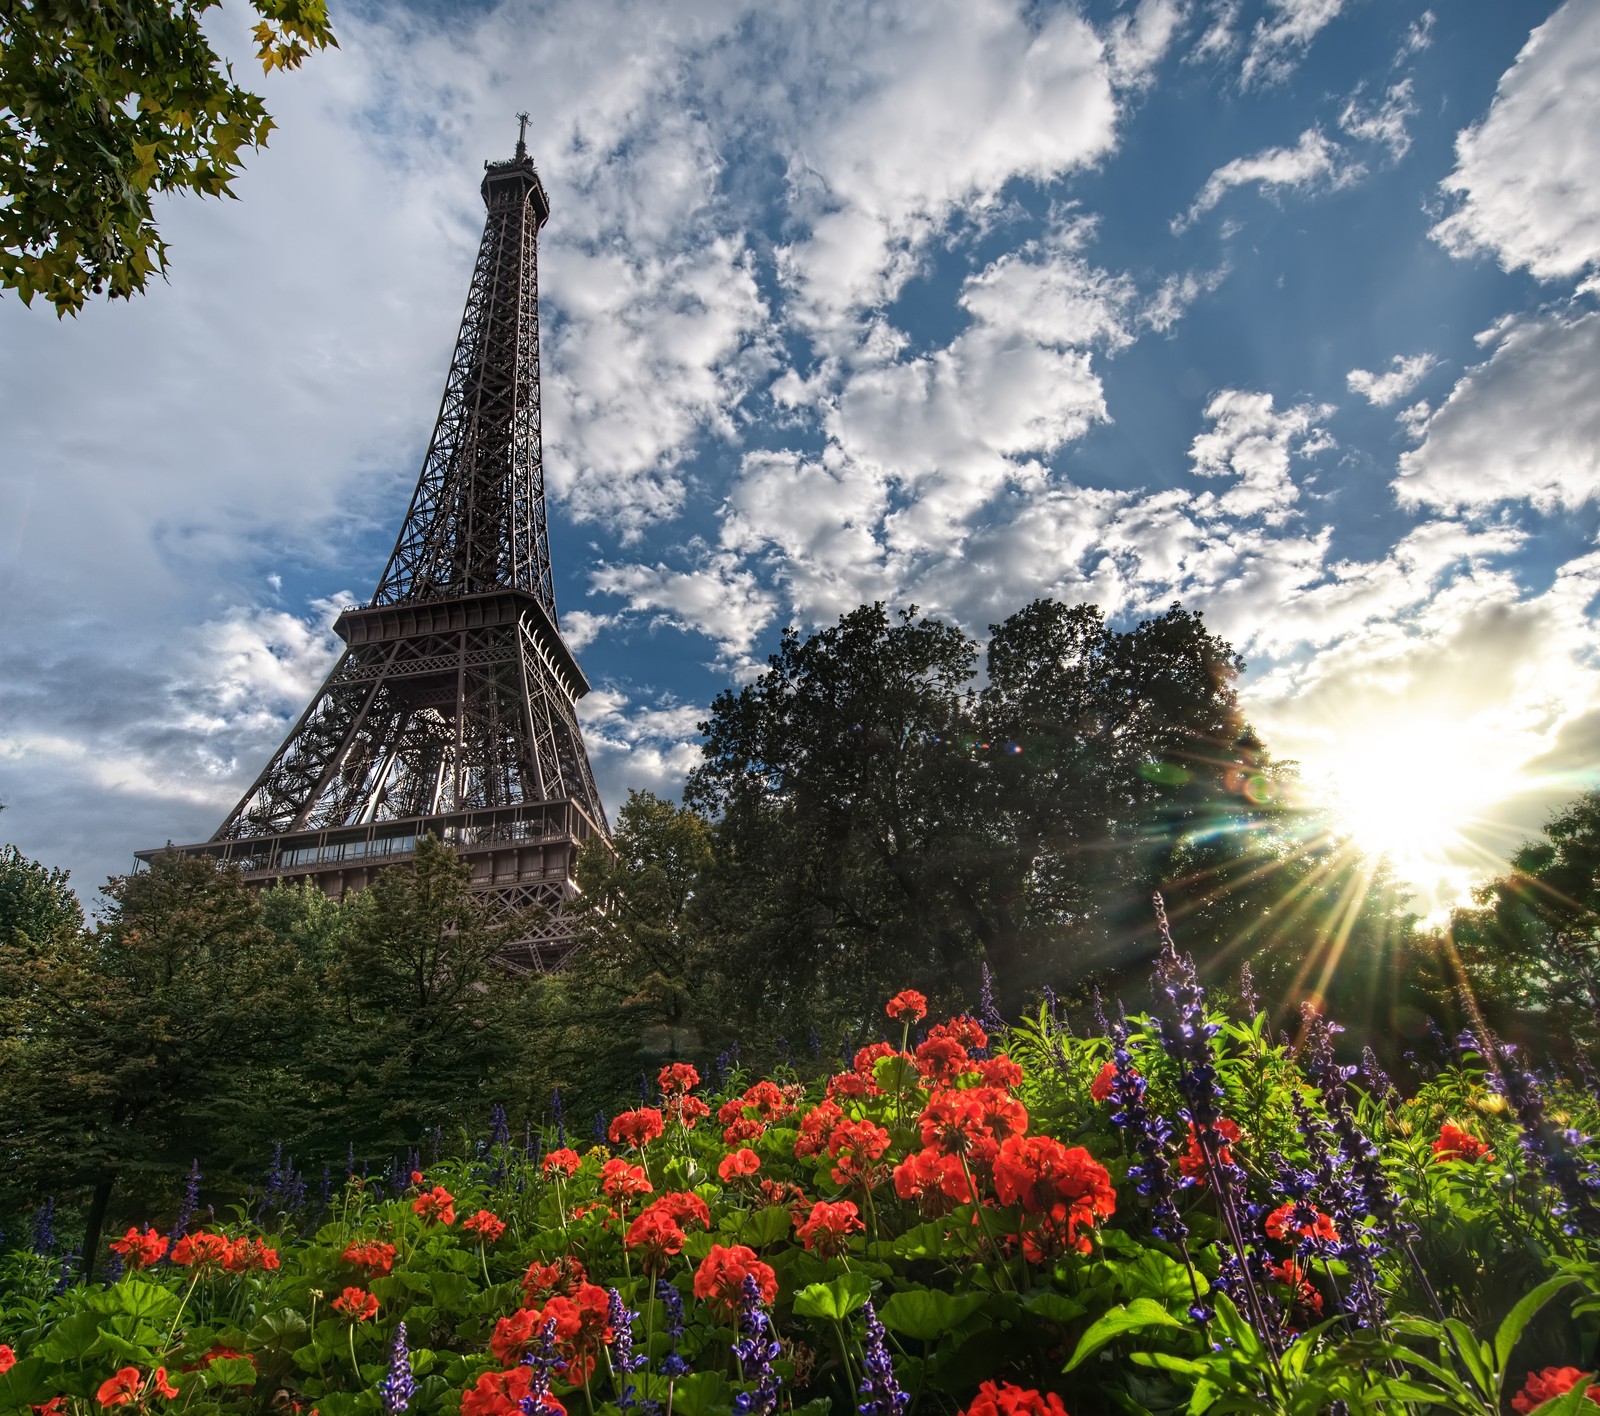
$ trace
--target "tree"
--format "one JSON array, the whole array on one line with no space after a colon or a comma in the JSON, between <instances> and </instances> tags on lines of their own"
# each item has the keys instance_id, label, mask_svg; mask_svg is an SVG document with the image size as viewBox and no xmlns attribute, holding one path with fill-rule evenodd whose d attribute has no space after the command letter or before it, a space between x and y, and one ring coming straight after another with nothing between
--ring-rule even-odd
<instances>
[{"instance_id":1,"label":"tree","mask_svg":"<svg viewBox=\"0 0 1600 1416\"><path fill-rule=\"evenodd\" d=\"M530 1038L529 1075L541 1098L556 1085L577 1109L608 1105L631 1092L642 1071L652 1076L666 1060L705 1058L728 1042L728 987L698 916L698 895L712 858L712 826L696 812L646 792L632 792L618 814L611 842L590 841L579 858L578 940L564 968L544 981Z\"/></svg>"},{"instance_id":2,"label":"tree","mask_svg":"<svg viewBox=\"0 0 1600 1416\"><path fill-rule=\"evenodd\" d=\"M202 21L221 0L0 0L0 253L0 288L15 289L25 304L41 293L61 314L78 312L90 292L124 299L145 289L150 274L166 268L166 248L153 221L152 193L178 191L231 197L230 178L242 168L241 149L263 145L273 125L260 98L234 83L231 68L212 48ZM253 32L264 71L295 68L312 51L335 44L324 0L249 0L260 19Z\"/></svg>"},{"instance_id":3,"label":"tree","mask_svg":"<svg viewBox=\"0 0 1600 1416\"><path fill-rule=\"evenodd\" d=\"M1551 815L1541 839L1525 843L1511 858L1509 872L1474 890L1472 906L1454 911L1447 930L1440 936L1442 987L1454 991L1467 988L1495 1030L1513 1039L1532 1040L1565 1052L1600 1047L1600 791L1588 791Z\"/></svg>"},{"instance_id":4,"label":"tree","mask_svg":"<svg viewBox=\"0 0 1600 1416\"><path fill-rule=\"evenodd\" d=\"M216 1171L236 1170L275 1131L280 1118L259 1109L265 1099L252 1085L253 1069L294 1048L302 1011L292 989L296 959L261 926L258 907L236 871L218 871L211 861L159 856L149 871L113 880L105 887L111 906L101 927L86 933L65 922L45 939L17 933L0 947L0 1150L5 1158L0 1194L14 1204L51 1194L88 1194L85 1254L91 1257L116 1186L180 1172L203 1150Z\"/></svg>"},{"instance_id":5,"label":"tree","mask_svg":"<svg viewBox=\"0 0 1600 1416\"><path fill-rule=\"evenodd\" d=\"M46 866L25 856L12 844L0 849L0 943L9 942L18 934L36 941L48 940L62 930L77 931L83 924L81 909L69 885L69 872Z\"/></svg>"}]
</instances>

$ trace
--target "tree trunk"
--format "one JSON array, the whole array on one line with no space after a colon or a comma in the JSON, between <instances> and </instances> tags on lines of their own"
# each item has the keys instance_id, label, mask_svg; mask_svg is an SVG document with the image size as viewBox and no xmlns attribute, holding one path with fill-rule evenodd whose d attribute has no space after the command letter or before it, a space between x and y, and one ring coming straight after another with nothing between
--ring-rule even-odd
<instances>
[{"instance_id":1,"label":"tree trunk","mask_svg":"<svg viewBox=\"0 0 1600 1416\"><path fill-rule=\"evenodd\" d=\"M82 1265L85 1281L93 1277L100 1237L115 1182L115 1175L98 1182L93 1192L85 1224Z\"/></svg>"}]
</instances>

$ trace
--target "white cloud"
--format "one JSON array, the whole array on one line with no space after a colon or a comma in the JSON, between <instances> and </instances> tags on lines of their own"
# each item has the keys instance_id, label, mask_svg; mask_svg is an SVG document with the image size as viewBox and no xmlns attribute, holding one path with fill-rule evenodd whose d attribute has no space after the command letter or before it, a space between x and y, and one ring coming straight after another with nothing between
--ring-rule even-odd
<instances>
[{"instance_id":1,"label":"white cloud","mask_svg":"<svg viewBox=\"0 0 1600 1416\"><path fill-rule=\"evenodd\" d=\"M1411 139L1406 123L1420 112L1414 101L1412 79L1406 78L1388 88L1382 100L1368 104L1361 103L1359 88L1346 102L1339 116L1339 127L1353 138L1387 147L1391 158L1398 162L1410 148Z\"/></svg>"},{"instance_id":2,"label":"white cloud","mask_svg":"<svg viewBox=\"0 0 1600 1416\"><path fill-rule=\"evenodd\" d=\"M1410 24L1394 59L1394 65L1397 66L1414 54L1422 52L1431 47L1433 27L1436 23L1436 17L1433 11L1427 10Z\"/></svg>"},{"instance_id":3,"label":"white cloud","mask_svg":"<svg viewBox=\"0 0 1600 1416\"><path fill-rule=\"evenodd\" d=\"M1425 352L1414 356L1393 356L1391 369L1382 373L1375 373L1362 369L1353 369L1347 375L1347 386L1376 406L1387 406L1409 395L1431 369L1437 366L1438 360L1433 354Z\"/></svg>"},{"instance_id":4,"label":"white cloud","mask_svg":"<svg viewBox=\"0 0 1600 1416\"><path fill-rule=\"evenodd\" d=\"M1122 87L1143 88L1153 82L1155 70L1188 20L1190 8L1185 0L1140 0L1133 13L1116 16L1107 28L1106 38L1108 62L1113 81Z\"/></svg>"},{"instance_id":5,"label":"white cloud","mask_svg":"<svg viewBox=\"0 0 1600 1416\"><path fill-rule=\"evenodd\" d=\"M1272 14L1257 21L1241 69L1241 87L1282 82L1292 73L1318 33L1339 15L1345 0L1271 0Z\"/></svg>"},{"instance_id":6,"label":"white cloud","mask_svg":"<svg viewBox=\"0 0 1600 1416\"><path fill-rule=\"evenodd\" d=\"M1301 404L1279 411L1271 394L1226 389L1213 396L1204 413L1213 426L1193 439L1189 453L1195 472L1206 477L1236 477L1236 484L1216 501L1219 512L1241 518L1259 515L1270 524L1282 523L1299 496L1289 470L1292 456L1308 456L1332 446L1331 438L1316 424L1333 413L1332 405Z\"/></svg>"},{"instance_id":7,"label":"white cloud","mask_svg":"<svg viewBox=\"0 0 1600 1416\"><path fill-rule=\"evenodd\" d=\"M1600 186L1593 175L1600 170L1600 8L1590 0L1570 0L1533 32L1511 69L1502 75L1487 118L1457 135L1457 165L1442 187L1460 198L1458 210L1435 226L1431 234L1453 254L1493 253L1507 270L1524 266L1542 280L1571 277L1600 262Z\"/></svg>"},{"instance_id":8,"label":"white cloud","mask_svg":"<svg viewBox=\"0 0 1600 1416\"><path fill-rule=\"evenodd\" d=\"M1215 207L1232 188L1254 184L1269 192L1284 189L1305 193L1324 186L1335 190L1357 179L1365 169L1348 159L1339 145L1326 138L1318 128L1304 130L1295 146L1271 148L1232 160L1213 171L1187 212L1170 223L1175 234L1181 234L1202 215Z\"/></svg>"},{"instance_id":9,"label":"white cloud","mask_svg":"<svg viewBox=\"0 0 1600 1416\"><path fill-rule=\"evenodd\" d=\"M747 650L760 630L774 617L776 596L760 585L752 572L738 568L736 558L694 546L700 564L690 570L674 570L663 564L603 564L590 572L591 585L596 592L624 597L631 613L658 612L665 623L703 633L718 642L724 653L733 654Z\"/></svg>"},{"instance_id":10,"label":"white cloud","mask_svg":"<svg viewBox=\"0 0 1600 1416\"><path fill-rule=\"evenodd\" d=\"M1600 312L1569 317L1553 313L1504 324L1496 332L1501 341L1488 361L1467 370L1427 424L1423 444L1401 456L1396 491L1401 503L1450 509L1525 500L1542 509L1580 506L1600 492Z\"/></svg>"},{"instance_id":11,"label":"white cloud","mask_svg":"<svg viewBox=\"0 0 1600 1416\"><path fill-rule=\"evenodd\" d=\"M688 772L700 762L698 723L709 716L705 707L681 704L667 696L649 704L610 686L596 689L578 702L578 714L602 801L609 803L613 817L630 790L648 791L671 797L680 791Z\"/></svg>"},{"instance_id":12,"label":"white cloud","mask_svg":"<svg viewBox=\"0 0 1600 1416\"><path fill-rule=\"evenodd\" d=\"M1230 273L1229 267L1224 265L1210 271L1176 274L1165 277L1154 295L1148 299L1138 316L1139 323L1158 333L1165 333L1179 321L1199 296L1215 292Z\"/></svg>"}]
</instances>

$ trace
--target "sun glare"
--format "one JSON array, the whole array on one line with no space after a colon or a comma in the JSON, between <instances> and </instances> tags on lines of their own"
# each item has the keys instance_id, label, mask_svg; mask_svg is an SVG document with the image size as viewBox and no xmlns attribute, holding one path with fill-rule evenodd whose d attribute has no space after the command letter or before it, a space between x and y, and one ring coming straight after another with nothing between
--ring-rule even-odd
<instances>
[{"instance_id":1,"label":"sun glare","mask_svg":"<svg viewBox=\"0 0 1600 1416\"><path fill-rule=\"evenodd\" d=\"M1436 721L1398 724L1349 735L1329 744L1318 766L1335 817L1365 854L1386 857L1398 878L1419 893L1419 903L1436 909L1463 901L1470 883L1482 874L1487 861L1477 861L1484 809L1514 790L1516 774L1513 766L1485 766L1481 744L1455 725Z\"/></svg>"}]
</instances>

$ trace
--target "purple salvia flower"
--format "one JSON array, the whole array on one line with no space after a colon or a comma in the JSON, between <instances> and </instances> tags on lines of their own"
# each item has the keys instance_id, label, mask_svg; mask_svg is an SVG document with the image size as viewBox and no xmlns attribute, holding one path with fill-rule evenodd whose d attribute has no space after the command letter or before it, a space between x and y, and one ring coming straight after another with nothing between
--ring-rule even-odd
<instances>
[{"instance_id":1,"label":"purple salvia flower","mask_svg":"<svg viewBox=\"0 0 1600 1416\"><path fill-rule=\"evenodd\" d=\"M644 1354L633 1356L633 1324L639 1314L627 1309L618 1289L607 1289L608 1299L607 1325L612 1329L613 1338L610 1349L613 1371L619 1394L616 1405L624 1412L637 1404L636 1389L630 1375L644 1364L647 1358Z\"/></svg>"},{"instance_id":2,"label":"purple salvia flower","mask_svg":"<svg viewBox=\"0 0 1600 1416\"><path fill-rule=\"evenodd\" d=\"M1172 1133L1169 1122L1151 1111L1146 1102L1146 1081L1134 1068L1128 1046L1128 1022L1123 1015L1111 1031L1113 1076L1111 1121L1127 1132L1130 1144L1141 1159L1128 1170L1129 1178L1136 1180L1137 1192L1151 1203L1153 1233L1174 1244L1183 1241L1189 1233L1174 1203L1177 1192L1193 1184L1187 1177L1175 1177L1167 1155Z\"/></svg>"},{"instance_id":3,"label":"purple salvia flower","mask_svg":"<svg viewBox=\"0 0 1600 1416\"><path fill-rule=\"evenodd\" d=\"M1240 996L1246 1011L1247 1018L1252 1019L1262 1012L1261 1001L1255 987L1250 963L1247 959L1242 965L1240 973Z\"/></svg>"},{"instance_id":4,"label":"purple salvia flower","mask_svg":"<svg viewBox=\"0 0 1600 1416\"><path fill-rule=\"evenodd\" d=\"M675 1285L663 1278L657 1280L655 1292L663 1303L665 1310L664 1331L669 1340L669 1350L661 1360L658 1368L660 1375L670 1382L682 1377L689 1371L688 1365L678 1352L678 1343L684 1331L684 1308L681 1294Z\"/></svg>"},{"instance_id":5,"label":"purple salvia flower","mask_svg":"<svg viewBox=\"0 0 1600 1416\"><path fill-rule=\"evenodd\" d=\"M870 1300L864 1306L866 1334L863 1358L863 1378L858 1388L859 1397L858 1406L860 1416L900 1416L909 1404L910 1397L900 1386L895 1376L886 1341L886 1332Z\"/></svg>"},{"instance_id":6,"label":"purple salvia flower","mask_svg":"<svg viewBox=\"0 0 1600 1416\"><path fill-rule=\"evenodd\" d=\"M999 1013L994 994L994 977L986 961L981 964L981 984L978 1020L988 1033L997 1033L1005 1027L1004 1019Z\"/></svg>"},{"instance_id":7,"label":"purple salvia flower","mask_svg":"<svg viewBox=\"0 0 1600 1416\"><path fill-rule=\"evenodd\" d=\"M1102 996L1097 984L1092 990L1092 1002L1093 1016L1099 1036L1108 1037L1111 1031L1104 1008Z\"/></svg>"},{"instance_id":8,"label":"purple salvia flower","mask_svg":"<svg viewBox=\"0 0 1600 1416\"><path fill-rule=\"evenodd\" d=\"M198 1205L201 1174L197 1158L192 1164L172 1227L168 1235L169 1245L176 1245L178 1241L187 1235L189 1226Z\"/></svg>"},{"instance_id":9,"label":"purple salvia flower","mask_svg":"<svg viewBox=\"0 0 1600 1416\"><path fill-rule=\"evenodd\" d=\"M125 1266L123 1257L120 1253L113 1251L108 1253L102 1272L102 1281L105 1285L110 1286L118 1282L122 1276Z\"/></svg>"},{"instance_id":10,"label":"purple salvia flower","mask_svg":"<svg viewBox=\"0 0 1600 1416\"><path fill-rule=\"evenodd\" d=\"M1401 1098L1391 1079L1384 1070L1372 1048L1368 1046L1363 1049L1361 1069L1361 1077L1368 1091L1388 1110L1392 1110Z\"/></svg>"},{"instance_id":11,"label":"purple salvia flower","mask_svg":"<svg viewBox=\"0 0 1600 1416\"><path fill-rule=\"evenodd\" d=\"M770 1321L762 1305L760 1290L754 1277L747 1274L742 1283L738 1329L742 1336L731 1345L743 1380L754 1384L755 1390L737 1395L733 1409L740 1416L769 1416L777 1410L780 1381L771 1364L781 1351L780 1345L775 1339Z\"/></svg>"},{"instance_id":12,"label":"purple salvia flower","mask_svg":"<svg viewBox=\"0 0 1600 1416\"><path fill-rule=\"evenodd\" d=\"M510 1144L511 1130L506 1109L502 1104L496 1103L491 1111L491 1131L489 1141L490 1147L500 1147Z\"/></svg>"},{"instance_id":13,"label":"purple salvia flower","mask_svg":"<svg viewBox=\"0 0 1600 1416\"><path fill-rule=\"evenodd\" d=\"M55 1202L53 1196L48 1198L36 1210L34 1216L32 1246L35 1253L46 1257L55 1250L57 1240L54 1222Z\"/></svg>"},{"instance_id":14,"label":"purple salvia flower","mask_svg":"<svg viewBox=\"0 0 1600 1416\"><path fill-rule=\"evenodd\" d=\"M392 1343L387 1373L379 1382L378 1391L385 1416L398 1416L406 1411L416 1389L411 1360L407 1345L406 1323L402 1320L397 1325Z\"/></svg>"},{"instance_id":15,"label":"purple salvia flower","mask_svg":"<svg viewBox=\"0 0 1600 1416\"><path fill-rule=\"evenodd\" d=\"M1530 1164L1542 1169L1557 1193L1555 1212L1562 1217L1566 1233L1600 1234L1600 1209L1595 1202L1600 1193L1600 1178L1594 1165L1583 1157L1579 1148L1589 1140L1576 1130L1559 1131L1546 1118L1544 1097L1536 1077L1520 1068L1512 1045L1502 1044L1499 1049L1502 1065L1491 1079L1491 1087L1504 1095L1518 1118L1522 1133L1522 1148Z\"/></svg>"},{"instance_id":16,"label":"purple salvia flower","mask_svg":"<svg viewBox=\"0 0 1600 1416\"><path fill-rule=\"evenodd\" d=\"M540 1416L547 1408L546 1403L549 1393L552 1371L556 1364L555 1341L556 1319L551 1318L543 1326L537 1346L523 1358L523 1364L531 1368L528 1392L518 1403L525 1416Z\"/></svg>"}]
</instances>

